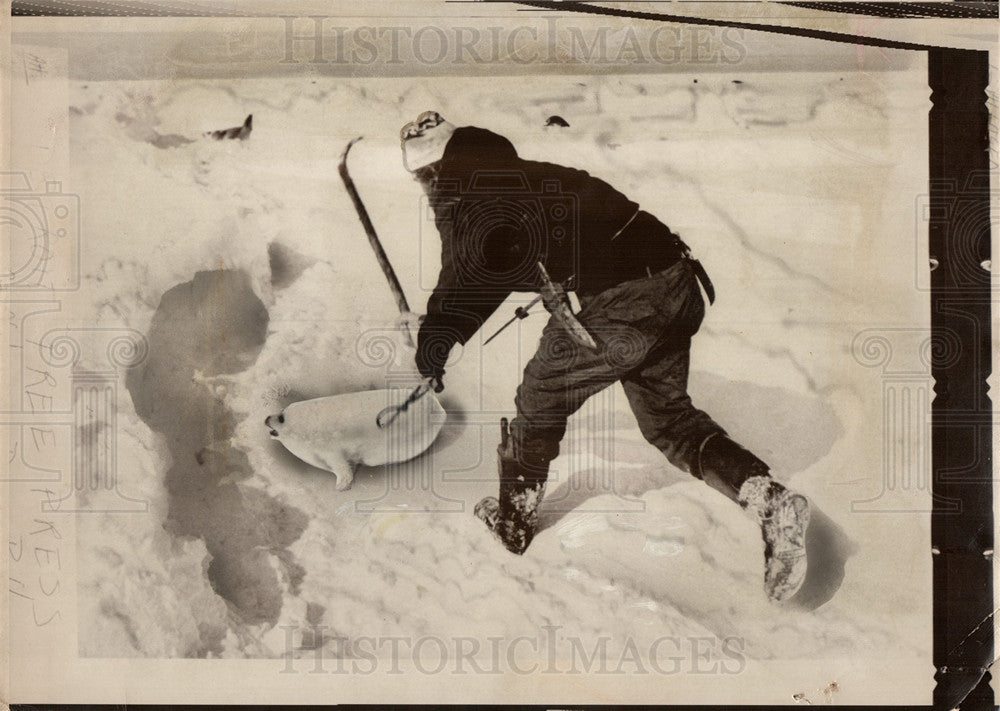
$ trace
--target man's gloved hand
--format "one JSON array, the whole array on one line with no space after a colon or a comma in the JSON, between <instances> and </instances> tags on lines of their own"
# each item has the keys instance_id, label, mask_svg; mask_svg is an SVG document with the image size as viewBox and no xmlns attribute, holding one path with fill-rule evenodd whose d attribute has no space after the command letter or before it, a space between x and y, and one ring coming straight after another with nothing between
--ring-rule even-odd
<instances>
[{"instance_id":1,"label":"man's gloved hand","mask_svg":"<svg viewBox=\"0 0 1000 711\"><path fill-rule=\"evenodd\" d=\"M443 391L444 387L442 380L439 376L432 376L429 380L429 384L435 393L439 393Z\"/></svg>"},{"instance_id":2,"label":"man's gloved hand","mask_svg":"<svg viewBox=\"0 0 1000 711\"><path fill-rule=\"evenodd\" d=\"M426 380L435 393L440 393L444 388L442 380L445 372L443 368L436 368L427 363L421 357L419 349L416 356L416 363L418 371L422 377Z\"/></svg>"},{"instance_id":3,"label":"man's gloved hand","mask_svg":"<svg viewBox=\"0 0 1000 711\"><path fill-rule=\"evenodd\" d=\"M440 392L443 388L442 382L445 371L445 367L452 349L460 339L460 334L458 330L448 325L443 325L439 322L444 320L441 314L431 313L422 324L418 334L416 351L414 355L415 364L421 376L426 379L433 378L435 392Z\"/></svg>"},{"instance_id":4,"label":"man's gloved hand","mask_svg":"<svg viewBox=\"0 0 1000 711\"><path fill-rule=\"evenodd\" d=\"M441 362L447 359L447 353L450 347L443 352L443 359L437 351L442 349L442 345L434 343L433 338L425 341L416 349L415 358L415 363L418 371L423 378L429 381L435 392L439 394L443 389L443 376L445 371Z\"/></svg>"},{"instance_id":5,"label":"man's gloved hand","mask_svg":"<svg viewBox=\"0 0 1000 711\"><path fill-rule=\"evenodd\" d=\"M425 314L419 314L409 311L401 313L396 322L396 326L403 334L407 346L416 349L417 335L420 326L423 322L425 318Z\"/></svg>"}]
</instances>

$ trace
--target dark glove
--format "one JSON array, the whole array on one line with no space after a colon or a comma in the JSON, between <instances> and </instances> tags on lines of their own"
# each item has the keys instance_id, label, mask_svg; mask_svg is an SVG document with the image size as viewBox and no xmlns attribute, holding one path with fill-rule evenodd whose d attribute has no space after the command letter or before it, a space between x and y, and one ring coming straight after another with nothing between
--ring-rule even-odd
<instances>
[{"instance_id":1,"label":"dark glove","mask_svg":"<svg viewBox=\"0 0 1000 711\"><path fill-rule=\"evenodd\" d=\"M433 379L434 392L440 392L443 388L442 378L445 372L444 366L452 348L457 341L456 333L448 329L430 329L423 327L419 331L415 359L415 363L418 371L424 379Z\"/></svg>"},{"instance_id":2,"label":"dark glove","mask_svg":"<svg viewBox=\"0 0 1000 711\"><path fill-rule=\"evenodd\" d=\"M425 359L421 357L419 348L418 348L416 360L417 369L422 378L431 380L435 392L441 392L443 389L442 379L445 372L443 368L435 366L430 363Z\"/></svg>"}]
</instances>

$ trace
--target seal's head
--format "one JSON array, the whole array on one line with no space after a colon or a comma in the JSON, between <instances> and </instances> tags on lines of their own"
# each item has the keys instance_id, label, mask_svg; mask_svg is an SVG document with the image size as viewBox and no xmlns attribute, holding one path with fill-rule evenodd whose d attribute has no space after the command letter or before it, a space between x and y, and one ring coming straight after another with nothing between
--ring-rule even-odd
<instances>
[{"instance_id":1,"label":"seal's head","mask_svg":"<svg viewBox=\"0 0 1000 711\"><path fill-rule=\"evenodd\" d=\"M284 410L282 412L276 415L270 415L265 418L265 424L268 428L272 437L275 438L280 438L280 431L285 423L286 420Z\"/></svg>"},{"instance_id":2,"label":"seal's head","mask_svg":"<svg viewBox=\"0 0 1000 711\"><path fill-rule=\"evenodd\" d=\"M447 121L436 111L425 111L414 120L403 126L400 132L400 137L404 166L409 172L414 173L440 160L443 156L448 142L455 130L455 126Z\"/></svg>"}]
</instances>

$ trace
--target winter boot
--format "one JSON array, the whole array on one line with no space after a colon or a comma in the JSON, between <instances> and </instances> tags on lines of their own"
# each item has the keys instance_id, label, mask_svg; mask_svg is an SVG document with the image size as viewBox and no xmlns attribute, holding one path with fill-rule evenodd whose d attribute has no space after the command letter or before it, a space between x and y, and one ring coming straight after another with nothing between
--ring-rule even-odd
<instances>
[{"instance_id":1,"label":"winter boot","mask_svg":"<svg viewBox=\"0 0 1000 711\"><path fill-rule=\"evenodd\" d=\"M765 548L765 592L772 601L787 600L798 591L804 581L807 569L805 534L810 515L808 500L803 496L791 491L770 477L768 465L722 433L712 435L703 442L699 454L699 472L705 482L736 502L760 524Z\"/></svg>"},{"instance_id":2,"label":"winter boot","mask_svg":"<svg viewBox=\"0 0 1000 711\"><path fill-rule=\"evenodd\" d=\"M508 423L505 417L501 422L501 442L498 447L499 497L485 497L476 506L474 512L500 540L508 550L518 555L523 554L532 540L538 525L537 509L544 495L547 467L529 468L515 455L513 443L509 436Z\"/></svg>"},{"instance_id":3,"label":"winter boot","mask_svg":"<svg viewBox=\"0 0 1000 711\"><path fill-rule=\"evenodd\" d=\"M769 477L758 476L749 478L741 487L739 495L740 505L760 522L765 548L765 591L770 599L776 601L786 600L795 594L804 582L807 570L805 535L810 516L809 504L805 497L790 490Z\"/></svg>"}]
</instances>

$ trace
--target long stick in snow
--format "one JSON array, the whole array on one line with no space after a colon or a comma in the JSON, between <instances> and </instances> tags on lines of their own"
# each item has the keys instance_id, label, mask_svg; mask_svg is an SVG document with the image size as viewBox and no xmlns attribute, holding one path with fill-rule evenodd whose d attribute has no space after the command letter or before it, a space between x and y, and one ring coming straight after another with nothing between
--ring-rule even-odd
<instances>
[{"instance_id":1,"label":"long stick in snow","mask_svg":"<svg viewBox=\"0 0 1000 711\"><path fill-rule=\"evenodd\" d=\"M406 299L399 281L377 234L373 224L347 168L347 156L352 146L364 137L359 136L348 143L341 157L339 165L339 173L352 200L378 262L387 280L401 313L409 312L410 308Z\"/></svg>"}]
</instances>

